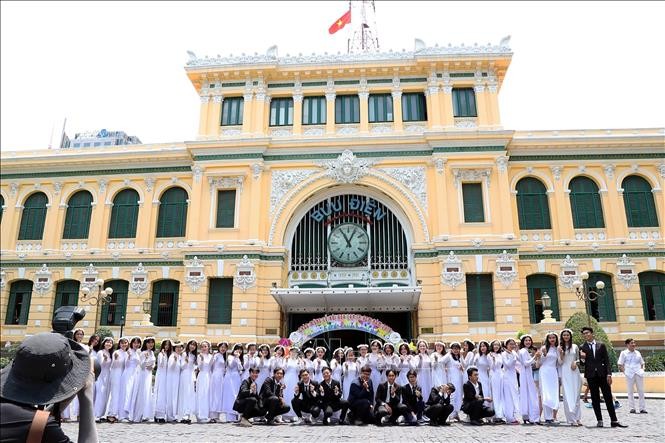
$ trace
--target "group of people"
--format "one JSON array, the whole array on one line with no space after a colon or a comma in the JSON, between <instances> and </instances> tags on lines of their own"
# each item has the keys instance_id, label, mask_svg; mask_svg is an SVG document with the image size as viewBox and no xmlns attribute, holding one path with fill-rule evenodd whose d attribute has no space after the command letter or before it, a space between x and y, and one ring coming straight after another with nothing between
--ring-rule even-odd
<instances>
[{"instance_id":1,"label":"group of people","mask_svg":"<svg viewBox=\"0 0 665 443\"><path fill-rule=\"evenodd\" d=\"M583 379L579 369L580 362L586 362L585 373L598 423L602 427L599 390L603 392L612 427L624 427L617 419L611 395L611 373L607 351L602 343L596 343L591 328L584 328L586 342L580 347L573 343L573 332L566 328L558 334L548 333L542 346L536 347L530 334L514 339L473 342L468 340L446 344L437 341L432 350L424 339L417 342L414 353L406 342L395 346L375 340L368 345L335 349L329 361L324 347L308 348L301 352L298 348L268 345L219 343L213 352L211 342L190 340L186 343L165 339L156 352L154 337L122 337L116 345L112 337L91 337L88 343L89 351L101 367L94 394L94 414L97 421L121 422L236 422L247 427L256 421L305 423L319 421L326 425L336 421L342 424L413 424L448 425L450 421L461 421L463 411L472 424L497 423L556 424L562 393L565 421L573 426L581 426L580 391ZM618 363L638 373L633 364L634 354L627 354ZM72 403L63 418L75 416L76 405ZM80 342L84 331L77 330L74 337Z\"/></svg>"}]
</instances>

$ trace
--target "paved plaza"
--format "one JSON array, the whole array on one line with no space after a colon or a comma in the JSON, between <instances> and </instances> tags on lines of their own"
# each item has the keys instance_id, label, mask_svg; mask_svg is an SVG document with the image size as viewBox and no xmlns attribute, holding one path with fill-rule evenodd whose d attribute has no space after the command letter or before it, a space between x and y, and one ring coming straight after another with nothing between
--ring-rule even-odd
<instances>
[{"instance_id":1,"label":"paved plaza","mask_svg":"<svg viewBox=\"0 0 665 443\"><path fill-rule=\"evenodd\" d=\"M285 425L274 426L256 425L250 428L244 428L231 424L113 424L103 423L98 425L100 442L181 442L196 443L210 441L224 441L228 443L252 442L257 443L267 442L300 441L311 443L329 441L413 442L474 441L495 442L546 442L559 441L604 443L609 442L641 442L662 441L665 431L665 400L647 400L648 414L629 414L623 398L622 407L617 412L620 421L630 426L625 429L610 428L608 415L603 411L606 428L598 430L592 409L583 408L582 419L584 427L571 427L563 423L557 426L504 425L475 427L464 423L453 423L450 427L410 426L399 425L391 427L361 426ZM65 423L65 432L71 437L77 437L77 424Z\"/></svg>"}]
</instances>

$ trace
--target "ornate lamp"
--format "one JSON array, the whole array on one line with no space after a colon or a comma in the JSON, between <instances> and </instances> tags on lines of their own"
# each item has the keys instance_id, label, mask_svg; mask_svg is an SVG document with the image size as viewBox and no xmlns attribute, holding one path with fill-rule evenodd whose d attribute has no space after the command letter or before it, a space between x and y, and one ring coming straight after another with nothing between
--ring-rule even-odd
<instances>
[{"instance_id":1,"label":"ornate lamp","mask_svg":"<svg viewBox=\"0 0 665 443\"><path fill-rule=\"evenodd\" d=\"M112 300L111 296L113 292L113 289L109 287L102 289L104 283L103 279L99 278L94 281L93 287L97 287L97 293L95 296L90 286L84 286L81 290L83 296L80 301L97 307L97 310L94 321L94 328L93 333L96 332L98 325L98 320L101 314L101 306L109 304Z\"/></svg>"},{"instance_id":2,"label":"ornate lamp","mask_svg":"<svg viewBox=\"0 0 665 443\"><path fill-rule=\"evenodd\" d=\"M151 321L150 315L152 304L151 300L147 297L142 303L142 308L144 313L144 317L142 323L143 325L148 326L153 326L153 323Z\"/></svg>"},{"instance_id":3,"label":"ornate lamp","mask_svg":"<svg viewBox=\"0 0 665 443\"><path fill-rule=\"evenodd\" d=\"M556 319L552 317L551 302L551 298L546 291L543 291L543 294L541 298L543 309L543 318L540 323L555 323Z\"/></svg>"},{"instance_id":4,"label":"ornate lamp","mask_svg":"<svg viewBox=\"0 0 665 443\"><path fill-rule=\"evenodd\" d=\"M581 281L579 278L573 282L573 287L579 300L584 301L586 306L588 321L588 326L591 327L590 302L596 300L600 297L605 295L605 283L601 281L596 282L596 290L591 290L588 285L589 274L583 271L580 275Z\"/></svg>"}]
</instances>

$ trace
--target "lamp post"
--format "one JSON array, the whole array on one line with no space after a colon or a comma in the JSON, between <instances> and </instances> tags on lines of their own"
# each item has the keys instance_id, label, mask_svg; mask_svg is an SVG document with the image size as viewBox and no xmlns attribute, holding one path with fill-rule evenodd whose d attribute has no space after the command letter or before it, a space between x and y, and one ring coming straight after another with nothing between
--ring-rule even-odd
<instances>
[{"instance_id":1,"label":"lamp post","mask_svg":"<svg viewBox=\"0 0 665 443\"><path fill-rule=\"evenodd\" d=\"M124 315L121 316L120 331L120 337L123 337L123 329L125 325L125 319Z\"/></svg>"},{"instance_id":2,"label":"lamp post","mask_svg":"<svg viewBox=\"0 0 665 443\"><path fill-rule=\"evenodd\" d=\"M589 274L583 271L580 275L581 281L580 279L573 281L573 286L576 292L578 299L584 301L587 312L588 320L588 326L591 327L590 302L596 300L600 297L605 295L605 283L602 281L596 281L596 290L591 290L588 285Z\"/></svg>"},{"instance_id":3,"label":"lamp post","mask_svg":"<svg viewBox=\"0 0 665 443\"><path fill-rule=\"evenodd\" d=\"M153 324L150 320L151 304L152 306L151 300L148 298L142 302L142 306L144 314L143 324L146 326L153 326Z\"/></svg>"},{"instance_id":4,"label":"lamp post","mask_svg":"<svg viewBox=\"0 0 665 443\"><path fill-rule=\"evenodd\" d=\"M101 312L101 307L104 305L108 305L112 300L110 296L113 292L113 289L109 287L102 289L104 282L102 279L96 279L94 285L98 290L96 295L92 295L95 293L88 287L84 287L81 291L83 295L81 299L82 302L87 303L92 306L96 306L96 311L94 321L94 326L93 335L97 330L98 322Z\"/></svg>"},{"instance_id":5,"label":"lamp post","mask_svg":"<svg viewBox=\"0 0 665 443\"><path fill-rule=\"evenodd\" d=\"M543 294L541 298L543 309L543 318L540 323L555 323L556 319L552 317L551 302L551 298L546 291L543 291Z\"/></svg>"}]
</instances>

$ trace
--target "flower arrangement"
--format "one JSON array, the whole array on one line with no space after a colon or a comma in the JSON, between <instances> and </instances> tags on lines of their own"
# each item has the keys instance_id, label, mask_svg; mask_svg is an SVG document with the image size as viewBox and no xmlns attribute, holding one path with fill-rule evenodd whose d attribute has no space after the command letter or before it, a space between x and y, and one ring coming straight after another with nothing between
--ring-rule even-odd
<instances>
[{"instance_id":1,"label":"flower arrangement","mask_svg":"<svg viewBox=\"0 0 665 443\"><path fill-rule=\"evenodd\" d=\"M278 341L278 344L285 347L291 346L292 342L291 341L289 338L283 337Z\"/></svg>"}]
</instances>

